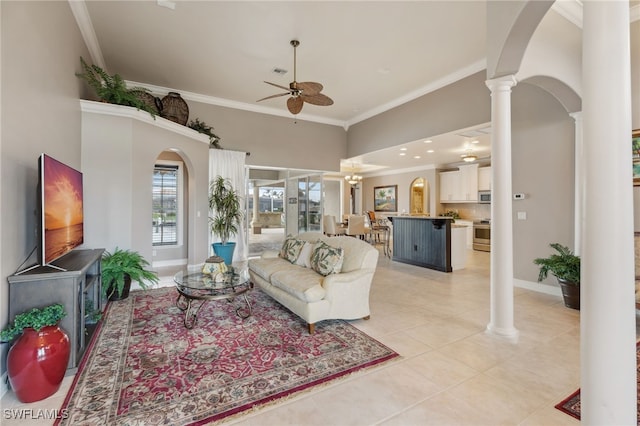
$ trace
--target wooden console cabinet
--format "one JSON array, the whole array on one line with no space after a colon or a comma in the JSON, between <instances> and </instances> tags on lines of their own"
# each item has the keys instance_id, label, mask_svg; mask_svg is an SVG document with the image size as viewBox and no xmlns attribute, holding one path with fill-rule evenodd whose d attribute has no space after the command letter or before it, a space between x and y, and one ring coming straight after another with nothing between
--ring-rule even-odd
<instances>
[{"instance_id":1,"label":"wooden console cabinet","mask_svg":"<svg viewBox=\"0 0 640 426\"><path fill-rule=\"evenodd\" d=\"M104 249L94 249L92 250L74 250L51 263L65 271L48 266L41 266L20 274L9 276L9 313L11 322L16 315L38 306L38 308L57 303L64 305L67 315L60 321L60 326L69 336L71 347L71 351L67 369L72 371L76 369L95 329L95 324L88 324L85 318L85 301L91 301L95 309L104 310L104 301L101 294L101 259Z\"/></svg>"}]
</instances>

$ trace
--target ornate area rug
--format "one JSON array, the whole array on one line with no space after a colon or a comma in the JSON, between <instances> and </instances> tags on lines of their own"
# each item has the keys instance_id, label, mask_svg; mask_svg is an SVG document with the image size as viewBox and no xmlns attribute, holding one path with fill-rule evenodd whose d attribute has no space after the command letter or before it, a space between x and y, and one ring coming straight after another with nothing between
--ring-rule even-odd
<instances>
[{"instance_id":1,"label":"ornate area rug","mask_svg":"<svg viewBox=\"0 0 640 426\"><path fill-rule=\"evenodd\" d=\"M132 292L126 300L109 303L103 322L84 358L62 408L67 410L68 416L55 424L128 425L139 424L196 425L214 422L391 359L399 355L344 321L335 320L319 322L314 335L309 335L305 322L256 288L248 294L254 314L245 320L236 315L236 310L245 300L208 302L199 312L197 325L189 331L183 324L184 315L176 306L177 292L173 287L153 290Z\"/></svg>"},{"instance_id":2,"label":"ornate area rug","mask_svg":"<svg viewBox=\"0 0 640 426\"><path fill-rule=\"evenodd\" d=\"M580 389L578 389L554 407L559 410L579 420L581 419ZM640 342L638 342L636 347L637 365L637 380L638 394L639 396L637 404L638 421L640 425Z\"/></svg>"}]
</instances>

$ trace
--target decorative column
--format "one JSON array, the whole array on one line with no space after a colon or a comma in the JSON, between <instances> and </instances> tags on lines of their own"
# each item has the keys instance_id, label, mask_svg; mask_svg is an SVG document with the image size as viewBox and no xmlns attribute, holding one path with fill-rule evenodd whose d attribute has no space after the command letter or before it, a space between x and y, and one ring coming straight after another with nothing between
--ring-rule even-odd
<instances>
[{"instance_id":1,"label":"decorative column","mask_svg":"<svg viewBox=\"0 0 640 426\"><path fill-rule=\"evenodd\" d=\"M581 272L581 422L586 425L636 425L637 405L636 359L636 323L634 285L634 240L631 135L630 18L628 1L583 1L583 35L582 62L585 192Z\"/></svg>"},{"instance_id":2,"label":"decorative column","mask_svg":"<svg viewBox=\"0 0 640 426\"><path fill-rule=\"evenodd\" d=\"M517 343L519 332L514 326L513 273L513 238L512 215L511 126L511 87L515 86L517 82L514 76L510 75L486 81L486 83L491 92L492 142L492 180L491 229L490 278L491 292L490 322L487 327L487 333L512 341Z\"/></svg>"},{"instance_id":3,"label":"decorative column","mask_svg":"<svg viewBox=\"0 0 640 426\"><path fill-rule=\"evenodd\" d=\"M582 112L577 112L569 114L575 121L574 161L574 254L579 255L583 252L581 247L583 230L582 228L584 221L583 213L584 193L584 183L585 179L583 166L584 162L583 131L583 125Z\"/></svg>"},{"instance_id":4,"label":"decorative column","mask_svg":"<svg viewBox=\"0 0 640 426\"><path fill-rule=\"evenodd\" d=\"M252 229L253 234L261 234L261 228L259 220L259 188L257 184L254 184L253 191L253 207L252 212L253 218L250 225Z\"/></svg>"}]
</instances>

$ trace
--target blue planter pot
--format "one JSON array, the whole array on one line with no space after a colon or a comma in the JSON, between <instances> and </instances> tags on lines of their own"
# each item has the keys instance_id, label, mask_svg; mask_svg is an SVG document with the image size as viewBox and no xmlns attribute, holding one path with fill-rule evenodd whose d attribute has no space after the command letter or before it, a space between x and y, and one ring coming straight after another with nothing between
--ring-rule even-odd
<instances>
[{"instance_id":1,"label":"blue planter pot","mask_svg":"<svg viewBox=\"0 0 640 426\"><path fill-rule=\"evenodd\" d=\"M212 246L215 254L223 259L225 264L230 265L232 264L233 257L233 253L235 249L236 243L234 242L227 242L226 244L218 243L213 243Z\"/></svg>"}]
</instances>

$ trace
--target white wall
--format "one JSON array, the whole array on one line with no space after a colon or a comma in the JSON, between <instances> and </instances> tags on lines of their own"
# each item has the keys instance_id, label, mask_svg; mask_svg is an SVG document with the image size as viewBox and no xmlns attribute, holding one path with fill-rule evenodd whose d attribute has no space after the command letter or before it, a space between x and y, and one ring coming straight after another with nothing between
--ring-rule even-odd
<instances>
[{"instance_id":1,"label":"white wall","mask_svg":"<svg viewBox=\"0 0 640 426\"><path fill-rule=\"evenodd\" d=\"M152 177L154 165L159 155L168 149L177 150L184 161L187 172L188 202L185 210L189 216L186 241L189 265L199 264L208 257L208 158L208 143L203 136L191 131L195 136L189 137L157 126L148 114L129 108L85 102L95 112L84 112L82 126L82 160L85 177L85 240L87 245L112 250L117 247L139 251L146 259L153 260L152 233ZM131 116L113 116L111 111L125 108ZM169 128L184 128L157 117L157 121L168 123Z\"/></svg>"}]
</instances>

